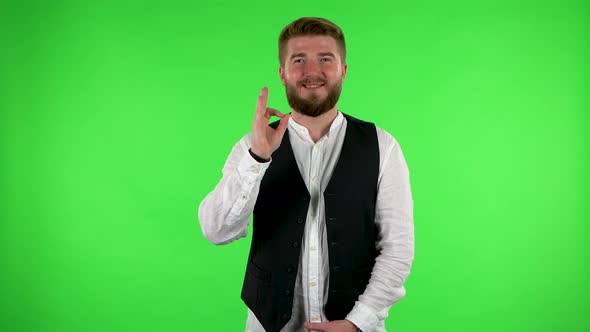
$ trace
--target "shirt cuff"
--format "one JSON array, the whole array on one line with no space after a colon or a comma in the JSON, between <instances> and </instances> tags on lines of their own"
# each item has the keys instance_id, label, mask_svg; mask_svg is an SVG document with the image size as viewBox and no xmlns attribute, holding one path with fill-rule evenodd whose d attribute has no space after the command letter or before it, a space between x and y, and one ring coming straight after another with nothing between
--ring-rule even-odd
<instances>
[{"instance_id":1,"label":"shirt cuff","mask_svg":"<svg viewBox=\"0 0 590 332\"><path fill-rule=\"evenodd\" d=\"M272 156L270 161L262 163L257 161L247 152L240 161L238 165L238 171L241 176L245 178L251 182L255 182L262 179L266 170L269 166L272 160Z\"/></svg>"},{"instance_id":2,"label":"shirt cuff","mask_svg":"<svg viewBox=\"0 0 590 332\"><path fill-rule=\"evenodd\" d=\"M380 320L374 310L368 306L356 300L355 305L345 319L350 321L357 326L357 328L364 332L369 332L373 330L378 324Z\"/></svg>"}]
</instances>

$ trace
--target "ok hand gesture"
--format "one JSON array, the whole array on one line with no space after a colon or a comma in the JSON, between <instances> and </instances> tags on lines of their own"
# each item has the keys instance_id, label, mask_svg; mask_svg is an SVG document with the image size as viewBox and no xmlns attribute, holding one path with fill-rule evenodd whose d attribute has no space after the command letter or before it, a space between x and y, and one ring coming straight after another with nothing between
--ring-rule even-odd
<instances>
[{"instance_id":1,"label":"ok hand gesture","mask_svg":"<svg viewBox=\"0 0 590 332\"><path fill-rule=\"evenodd\" d=\"M251 151L258 156L265 159L270 158L271 154L279 147L287 127L290 115L286 114L286 115L275 109L266 106L268 97L268 88L264 87L259 95L255 114L252 127L251 143L252 141ZM281 118L280 122L276 129L269 126L269 120L273 115Z\"/></svg>"}]
</instances>

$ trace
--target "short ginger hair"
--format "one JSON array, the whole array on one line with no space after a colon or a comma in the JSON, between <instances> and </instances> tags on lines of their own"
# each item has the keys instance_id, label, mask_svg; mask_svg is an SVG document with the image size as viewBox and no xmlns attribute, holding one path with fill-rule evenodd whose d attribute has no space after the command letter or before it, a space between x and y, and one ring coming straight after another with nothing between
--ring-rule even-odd
<instances>
[{"instance_id":1,"label":"short ginger hair","mask_svg":"<svg viewBox=\"0 0 590 332\"><path fill-rule=\"evenodd\" d=\"M291 38L305 36L329 36L335 39L339 49L342 63L345 63L346 53L345 40L342 30L334 23L326 19L317 17L302 17L288 24L282 31L279 37L279 61L281 66L284 67L286 54L286 47L287 43Z\"/></svg>"}]
</instances>

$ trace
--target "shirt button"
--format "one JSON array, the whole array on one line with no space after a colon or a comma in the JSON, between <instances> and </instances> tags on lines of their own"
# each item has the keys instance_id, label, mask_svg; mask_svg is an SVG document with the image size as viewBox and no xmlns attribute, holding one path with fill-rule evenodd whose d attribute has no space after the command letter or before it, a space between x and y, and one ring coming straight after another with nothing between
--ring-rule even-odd
<instances>
[{"instance_id":1,"label":"shirt button","mask_svg":"<svg viewBox=\"0 0 590 332\"><path fill-rule=\"evenodd\" d=\"M316 285L316 283L314 282L310 282L310 286L313 287L317 286Z\"/></svg>"},{"instance_id":2,"label":"shirt button","mask_svg":"<svg viewBox=\"0 0 590 332\"><path fill-rule=\"evenodd\" d=\"M316 247L312 245L310 248L311 251L315 251L316 249Z\"/></svg>"},{"instance_id":3,"label":"shirt button","mask_svg":"<svg viewBox=\"0 0 590 332\"><path fill-rule=\"evenodd\" d=\"M310 318L314 321L319 321L319 317L315 316L313 316Z\"/></svg>"}]
</instances>

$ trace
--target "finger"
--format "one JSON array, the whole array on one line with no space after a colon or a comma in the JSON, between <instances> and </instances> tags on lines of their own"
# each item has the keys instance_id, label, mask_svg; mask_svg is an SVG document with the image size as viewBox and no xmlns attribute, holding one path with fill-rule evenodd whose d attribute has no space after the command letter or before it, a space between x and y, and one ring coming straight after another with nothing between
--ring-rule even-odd
<instances>
[{"instance_id":1,"label":"finger","mask_svg":"<svg viewBox=\"0 0 590 332\"><path fill-rule=\"evenodd\" d=\"M275 116L280 117L278 118L283 118L284 116L284 114L277 110L273 108L267 107L266 109L266 113L270 116L269 117L274 115Z\"/></svg>"},{"instance_id":2,"label":"finger","mask_svg":"<svg viewBox=\"0 0 590 332\"><path fill-rule=\"evenodd\" d=\"M305 322L304 325L305 328L310 330L314 330L323 331L326 327L326 323L313 323Z\"/></svg>"},{"instance_id":3,"label":"finger","mask_svg":"<svg viewBox=\"0 0 590 332\"><path fill-rule=\"evenodd\" d=\"M261 115L265 115L267 102L268 96L268 89L269 88L265 87L261 90L261 92L258 98L257 105L257 113Z\"/></svg>"},{"instance_id":4,"label":"finger","mask_svg":"<svg viewBox=\"0 0 590 332\"><path fill-rule=\"evenodd\" d=\"M281 119L275 131L275 135L276 135L278 139L282 140L283 137L287 128L289 119L290 119L290 115L288 114L281 118Z\"/></svg>"}]
</instances>

